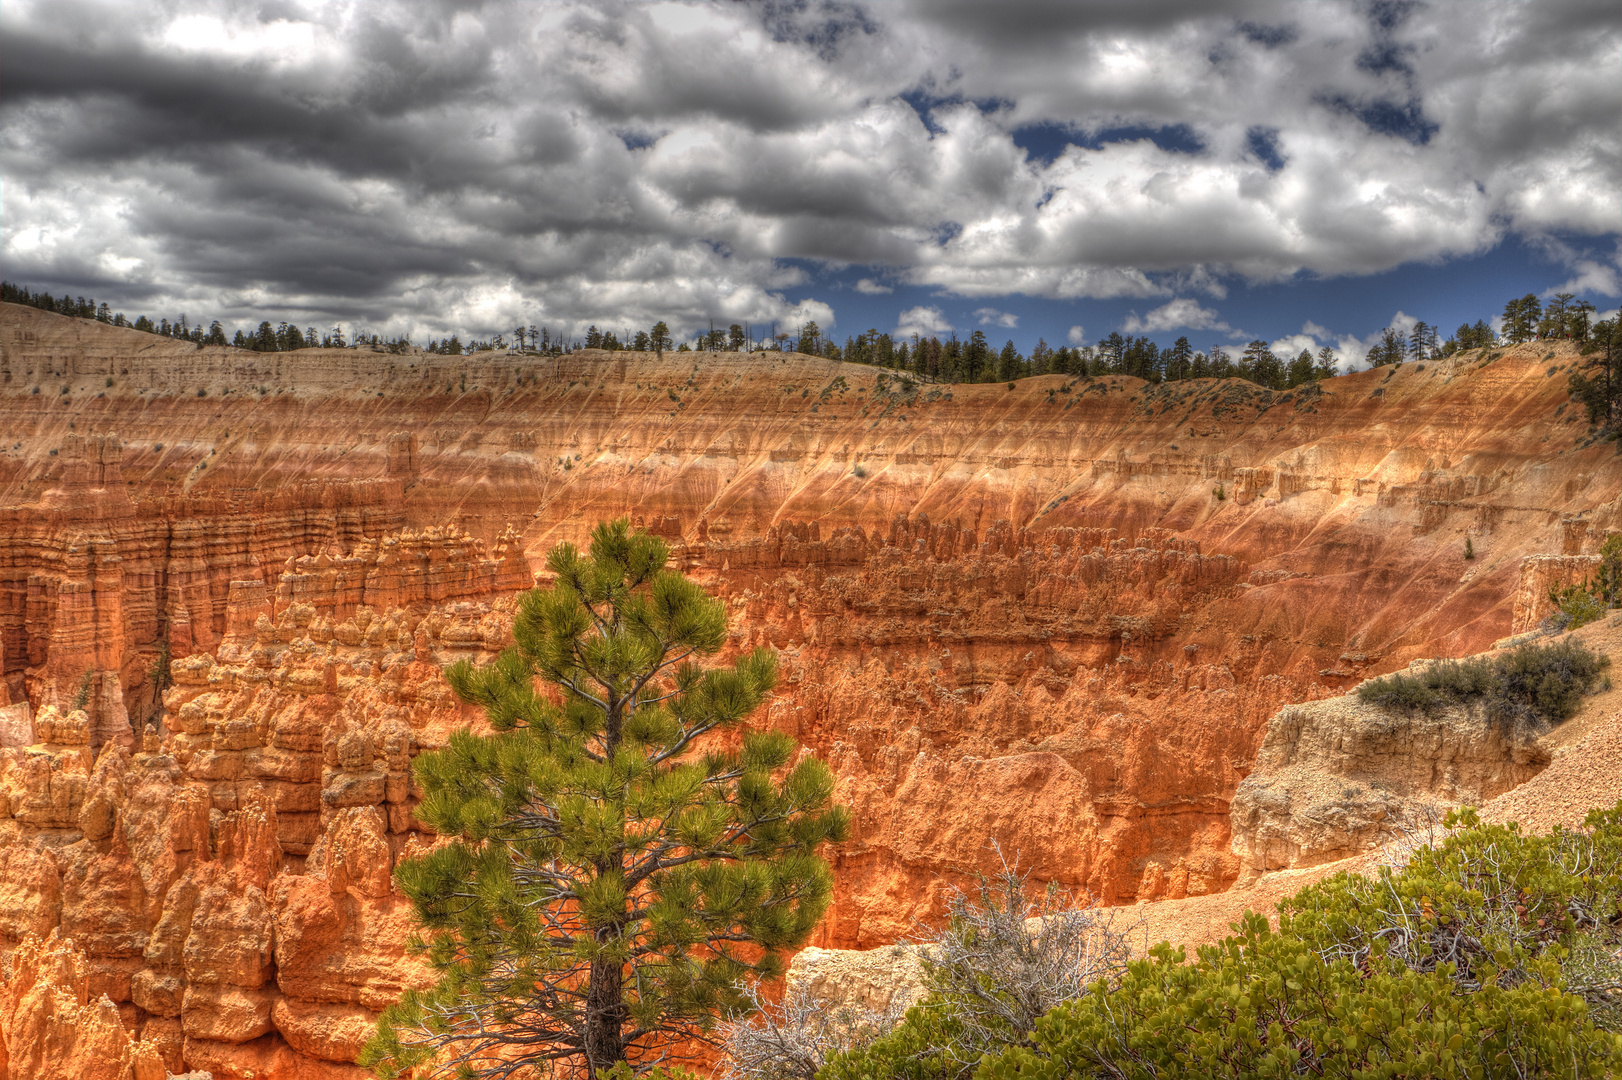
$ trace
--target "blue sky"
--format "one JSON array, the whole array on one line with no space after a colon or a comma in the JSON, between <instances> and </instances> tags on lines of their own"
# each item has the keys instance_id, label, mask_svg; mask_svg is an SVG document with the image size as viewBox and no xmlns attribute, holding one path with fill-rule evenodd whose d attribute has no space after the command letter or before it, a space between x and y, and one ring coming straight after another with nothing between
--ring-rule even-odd
<instances>
[{"instance_id":1,"label":"blue sky","mask_svg":"<svg viewBox=\"0 0 1622 1080\"><path fill-rule=\"evenodd\" d=\"M1315 324L1317 343L1334 347L1347 338L1358 338L1365 346L1402 315L1440 327L1445 338L1462 322L1493 321L1508 300L1531 293L1546 297L1565 287L1603 312L1617 309L1617 296L1573 282L1572 266L1545 247L1511 236L1487 252L1432 264L1408 263L1380 273L1326 278L1306 273L1286 282L1230 285L1224 298L1195 295L1200 310L1215 312L1232 330L1186 327L1133 330L1132 321L1162 305L1159 299L1056 300L1018 296L993 299L956 297L934 289L897 283L885 294L864 293L855 286L863 280L883 286L882 274L872 267L825 271L811 263L804 267L813 284L805 295L825 297L836 312L835 339L872 329L893 333L907 309L932 308L964 339L977 328L998 345L1010 339L1025 353L1041 338L1054 347L1076 340L1093 344L1112 331L1135 332L1166 346L1185 334L1199 350L1218 343L1232 349L1256 337L1274 341L1299 337L1308 324ZM1567 251L1584 238L1565 238ZM1070 334L1079 324L1082 335Z\"/></svg>"},{"instance_id":2,"label":"blue sky","mask_svg":"<svg viewBox=\"0 0 1622 1080\"><path fill-rule=\"evenodd\" d=\"M1328 344L1354 359L1386 325L1419 318L1444 328L1497 314L1510 296L1569 289L1608 311L1622 294L1622 77L1622 19L1593 0L886 0L659 0L240 2L233 0L10 0L0 7L0 52L8 59L0 108L0 262L9 281L106 300L126 311L255 325L262 319L428 337L479 336L534 323L579 339L590 324L615 328L818 322L841 338L865 329L985 332L995 340L1097 341L1114 329L1202 345L1261 336L1287 349Z\"/></svg>"}]
</instances>

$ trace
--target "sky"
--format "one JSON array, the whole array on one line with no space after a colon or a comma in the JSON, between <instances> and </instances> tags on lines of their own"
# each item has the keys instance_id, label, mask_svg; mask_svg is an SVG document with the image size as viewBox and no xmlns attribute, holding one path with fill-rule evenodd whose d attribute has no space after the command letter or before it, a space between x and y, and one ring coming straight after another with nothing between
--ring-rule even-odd
<instances>
[{"instance_id":1,"label":"sky","mask_svg":"<svg viewBox=\"0 0 1622 1080\"><path fill-rule=\"evenodd\" d=\"M590 324L627 331L665 320L680 337L715 324L748 323L758 337L814 320L837 340L871 328L899 335L985 332L994 344L1092 344L1113 331L1234 348L1260 337L1289 352L1329 345L1351 363L1386 326L1490 320L1512 296L1570 291L1610 311L1622 290L1622 17L1606 0L1376 2L1157 0L930 0L673 3L116 0L5 0L0 18L0 274L18 284L101 299L126 312L255 326L262 319L390 334L483 336L529 323L578 339Z\"/></svg>"}]
</instances>

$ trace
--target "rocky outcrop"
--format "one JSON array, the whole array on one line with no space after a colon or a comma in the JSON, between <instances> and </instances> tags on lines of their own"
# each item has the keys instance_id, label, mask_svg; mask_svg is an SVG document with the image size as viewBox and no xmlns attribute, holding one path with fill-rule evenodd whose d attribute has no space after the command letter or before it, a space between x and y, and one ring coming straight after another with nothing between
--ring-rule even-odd
<instances>
[{"instance_id":1,"label":"rocky outcrop","mask_svg":"<svg viewBox=\"0 0 1622 1080\"><path fill-rule=\"evenodd\" d=\"M341 1076L371 1015L418 974L401 952L406 914L383 869L426 838L412 814L409 759L472 718L450 700L437 667L455 657L486 658L505 643L511 600L557 541L581 542L596 520L624 514L670 540L681 565L729 603L736 649L767 642L782 650L782 684L765 716L831 762L857 824L837 859L835 906L816 937L820 946L881 946L941 912L948 892L990 866L992 838L1035 873L1112 903L1164 898L1196 905L1241 877L1231 810L1273 718L1418 658L1473 653L1515 629L1525 556L1587 557L1621 521L1614 456L1566 405L1560 369L1576 359L1564 344L1382 369L1280 394L1237 383L1043 377L987 386L921 386L873 369L781 354L606 354L242 353L6 306L0 309L0 413L10 434L0 468L0 952L61 927L134 1033L181 1063L224 1075ZM241 948L207 946L229 924Z\"/></svg>"},{"instance_id":2,"label":"rocky outcrop","mask_svg":"<svg viewBox=\"0 0 1622 1080\"><path fill-rule=\"evenodd\" d=\"M1521 560L1518 581L1512 600L1511 635L1519 635L1536 631L1545 620L1556 613L1556 607L1549 594L1573 586L1589 585L1601 565L1598 555L1572 555L1536 555Z\"/></svg>"},{"instance_id":3,"label":"rocky outcrop","mask_svg":"<svg viewBox=\"0 0 1622 1080\"><path fill-rule=\"evenodd\" d=\"M0 980L0 1080L165 1080L167 1074L157 1043L131 1039L118 1008L104 993L95 992L82 955L53 932L43 941L29 934L10 955L9 971Z\"/></svg>"},{"instance_id":4,"label":"rocky outcrop","mask_svg":"<svg viewBox=\"0 0 1622 1080\"><path fill-rule=\"evenodd\" d=\"M846 1008L882 1015L899 1016L927 994L919 961L918 945L905 944L886 946L866 951L806 948L796 954L786 974L786 984L790 990L824 1003L831 1010Z\"/></svg>"},{"instance_id":5,"label":"rocky outcrop","mask_svg":"<svg viewBox=\"0 0 1622 1080\"><path fill-rule=\"evenodd\" d=\"M389 536L333 558L325 553L288 561L273 595L254 580L233 582L219 646L172 661L164 709L133 751L111 740L96 751L89 714L48 705L32 721L36 743L0 753L0 948L59 931L80 947L88 985L132 1039L142 1039L168 1068L263 1080L356 1080L366 1074L351 1064L383 1008L425 977L404 947L410 935L409 906L391 883L393 862L420 842L409 759L467 721L438 672L456 657L487 658L508 642L514 561L453 529ZM454 599L469 592L506 597L494 605ZM377 613L365 600L403 602Z\"/></svg>"},{"instance_id":6,"label":"rocky outcrop","mask_svg":"<svg viewBox=\"0 0 1622 1080\"><path fill-rule=\"evenodd\" d=\"M1243 884L1274 870L1314 866L1359 855L1385 844L1405 830L1426 829L1459 804L1479 805L1533 778L1550 762L1550 752L1530 733L1490 722L1482 706L1451 706L1432 713L1376 707L1349 696L1282 708L1271 721L1251 773L1239 785L1230 807L1234 851L1241 857Z\"/></svg>"}]
</instances>

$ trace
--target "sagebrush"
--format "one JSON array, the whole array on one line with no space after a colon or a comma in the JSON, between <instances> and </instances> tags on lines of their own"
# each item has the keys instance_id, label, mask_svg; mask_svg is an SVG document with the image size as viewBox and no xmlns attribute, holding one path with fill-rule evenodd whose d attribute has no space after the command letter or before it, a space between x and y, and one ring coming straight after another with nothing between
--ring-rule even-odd
<instances>
[{"instance_id":1,"label":"sagebrush","mask_svg":"<svg viewBox=\"0 0 1622 1080\"><path fill-rule=\"evenodd\" d=\"M1506 728L1522 725L1539 728L1560 723L1574 714L1582 698L1600 686L1610 659L1570 639L1550 644L1530 644L1496 654L1433 663L1415 673L1399 672L1366 682L1356 690L1360 700L1377 706L1432 712L1447 705L1483 704L1490 720Z\"/></svg>"},{"instance_id":2,"label":"sagebrush","mask_svg":"<svg viewBox=\"0 0 1622 1080\"><path fill-rule=\"evenodd\" d=\"M1112 984L1122 976L1129 956L1128 927L1120 913L1095 907L1089 899L1052 885L1033 891L1027 876L1005 862L996 875L981 880L973 893L955 893L946 925L919 939L923 980L928 994L891 1033L832 1058L818 1076L819 1080L865 1080L869 1077L893 1077L908 1080L964 1080L973 1075L983 1058L1013 1045L1026 1045L1039 1018L1057 1007L1083 997L1094 983Z\"/></svg>"}]
</instances>

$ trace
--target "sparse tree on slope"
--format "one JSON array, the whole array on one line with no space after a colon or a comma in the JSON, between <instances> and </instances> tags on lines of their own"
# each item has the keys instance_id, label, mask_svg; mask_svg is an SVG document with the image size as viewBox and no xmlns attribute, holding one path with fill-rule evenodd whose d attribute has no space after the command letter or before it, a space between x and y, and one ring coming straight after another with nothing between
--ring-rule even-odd
<instances>
[{"instance_id":1,"label":"sparse tree on slope","mask_svg":"<svg viewBox=\"0 0 1622 1080\"><path fill-rule=\"evenodd\" d=\"M797 761L794 740L779 732L739 730L775 684L775 653L757 649L728 666L701 668L696 660L720 651L727 638L724 604L666 566L668 546L620 520L597 526L587 555L564 543L547 557L555 584L523 595L514 624L515 645L486 668L457 663L446 674L461 699L483 706L496 735L457 732L444 750L420 756L415 771L426 795L416 814L453 841L395 871L426 934L421 946L440 982L387 1010L361 1060L387 1077L426 1063L451 1075L490 1078L594 1076L624 1060L637 1070L691 1039L706 1039L718 1015L748 1010L742 980L781 975L781 952L801 946L830 901L831 875L818 847L847 835L848 814L832 800L832 773L814 757ZM537 677L553 687L554 696L536 691ZM730 733L725 751L710 733Z\"/></svg>"},{"instance_id":2,"label":"sparse tree on slope","mask_svg":"<svg viewBox=\"0 0 1622 1080\"><path fill-rule=\"evenodd\" d=\"M815 355L820 351L821 335L821 329L815 321L809 321L801 326L795 351L809 355Z\"/></svg>"},{"instance_id":3,"label":"sparse tree on slope","mask_svg":"<svg viewBox=\"0 0 1622 1080\"><path fill-rule=\"evenodd\" d=\"M1292 388L1314 381L1316 377L1312 354L1304 348L1290 364L1287 370L1287 385Z\"/></svg>"},{"instance_id":4,"label":"sparse tree on slope","mask_svg":"<svg viewBox=\"0 0 1622 1080\"><path fill-rule=\"evenodd\" d=\"M1503 335L1506 340L1513 344L1529 341L1535 337L1542 314L1541 304L1535 294L1528 294L1518 300L1507 301L1502 317Z\"/></svg>"},{"instance_id":5,"label":"sparse tree on slope","mask_svg":"<svg viewBox=\"0 0 1622 1080\"><path fill-rule=\"evenodd\" d=\"M1272 351L1266 341L1258 339L1248 344L1240 363L1241 371L1247 377L1261 385L1274 389L1282 389L1284 385L1284 365Z\"/></svg>"},{"instance_id":6,"label":"sparse tree on slope","mask_svg":"<svg viewBox=\"0 0 1622 1080\"><path fill-rule=\"evenodd\" d=\"M1326 346L1319 349L1314 367L1314 379L1319 381L1335 377L1337 371L1336 354L1331 347Z\"/></svg>"},{"instance_id":7,"label":"sparse tree on slope","mask_svg":"<svg viewBox=\"0 0 1622 1080\"><path fill-rule=\"evenodd\" d=\"M1399 363L1404 359L1405 347L1404 336L1393 327L1387 327L1382 333L1381 339L1369 348L1366 359L1371 368Z\"/></svg>"},{"instance_id":8,"label":"sparse tree on slope","mask_svg":"<svg viewBox=\"0 0 1622 1080\"><path fill-rule=\"evenodd\" d=\"M1583 358L1568 377L1569 390L1586 406L1590 422L1607 432L1615 430L1622 408L1622 318L1601 321L1593 326L1581 350Z\"/></svg>"}]
</instances>

